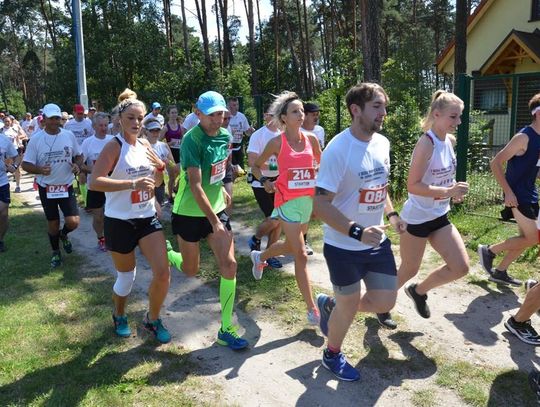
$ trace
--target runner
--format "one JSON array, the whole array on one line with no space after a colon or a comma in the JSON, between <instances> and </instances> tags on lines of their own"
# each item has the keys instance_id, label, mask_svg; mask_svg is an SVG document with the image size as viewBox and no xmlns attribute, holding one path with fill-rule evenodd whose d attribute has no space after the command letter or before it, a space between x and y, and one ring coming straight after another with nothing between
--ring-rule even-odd
<instances>
[{"instance_id":1,"label":"runner","mask_svg":"<svg viewBox=\"0 0 540 407\"><path fill-rule=\"evenodd\" d=\"M302 125L301 131L305 133L310 133L314 134L317 138L319 142L321 149L324 149L325 145L325 131L323 127L319 125L320 109L318 105L314 103L304 103L304 107L305 117L304 121Z\"/></svg>"},{"instance_id":2,"label":"runner","mask_svg":"<svg viewBox=\"0 0 540 407\"><path fill-rule=\"evenodd\" d=\"M81 149L82 154L84 158L84 163L81 168L81 171L87 174L88 185L91 181L93 167L99 155L105 146L113 137L106 134L109 121L108 114L101 112L97 112L93 117L93 127L95 134L84 140ZM96 191L89 189L87 193L87 209L91 211L93 220L92 225L97 237L98 242L97 246L100 251L107 251L106 247L104 233L104 215L105 193L101 191Z\"/></svg>"},{"instance_id":3,"label":"runner","mask_svg":"<svg viewBox=\"0 0 540 407\"><path fill-rule=\"evenodd\" d=\"M108 134L113 135L115 135L119 133L121 129L120 128L120 123L118 111L116 107L112 109L111 114L111 121L108 126Z\"/></svg>"},{"instance_id":4,"label":"runner","mask_svg":"<svg viewBox=\"0 0 540 407\"><path fill-rule=\"evenodd\" d=\"M278 241L281 231L280 221L271 217L272 212L274 209L274 193L268 193L257 178L256 180L251 173L247 175L255 197L259 206L265 217L264 221L258 225L255 233L251 238L248 243L250 250L261 251L261 240L264 236L268 237L266 248L268 249L272 244ZM247 150L248 156L248 164L251 169L256 163L255 162L270 140L280 135L280 131L276 125L272 120L272 114L267 111L264 115L265 125L253 133L250 138ZM269 181L274 182L279 174L277 164L277 160L276 156L272 156L261 168L262 176L267 178ZM267 264L273 268L281 268L282 264L277 258L271 257L266 260Z\"/></svg>"},{"instance_id":5,"label":"runner","mask_svg":"<svg viewBox=\"0 0 540 407\"><path fill-rule=\"evenodd\" d=\"M162 226L156 216L155 202L153 191L156 183L162 182L162 176L165 165L153 151L147 140L138 138L142 125L146 108L133 91L126 89L119 97L118 109L122 130L103 149L95 164L92 172L91 189L105 192L106 197L105 210L105 236L107 248L110 252L117 272L117 279L113 287L113 296L114 308L112 317L116 334L121 337L129 337L131 333L126 314L127 298L131 291L136 273L136 263L135 248L138 246L152 268L152 279L149 289L149 309L143 321L143 328L152 334L161 343L168 343L172 337L160 318L160 310L168 291L170 279L170 273L167 261L165 240Z\"/></svg>"},{"instance_id":6,"label":"runner","mask_svg":"<svg viewBox=\"0 0 540 407\"><path fill-rule=\"evenodd\" d=\"M170 147L165 143L158 140L159 137L162 132L162 127L158 120L154 119L147 120L144 125L146 133L146 136L152 148L157 155L166 165L169 179L175 180L178 174L177 167L173 158L173 154ZM156 182L154 192L156 199L160 206L163 206L165 202L165 185L163 181L160 185Z\"/></svg>"},{"instance_id":7,"label":"runner","mask_svg":"<svg viewBox=\"0 0 540 407\"><path fill-rule=\"evenodd\" d=\"M199 123L199 119L195 111L193 111L187 115L184 120L182 124L183 135L184 134L185 134ZM195 110L195 105L194 103L192 111L193 110Z\"/></svg>"},{"instance_id":8,"label":"runner","mask_svg":"<svg viewBox=\"0 0 540 407\"><path fill-rule=\"evenodd\" d=\"M468 183L455 181L456 160L453 148L457 139L452 134L461 122L460 118L463 108L463 101L452 93L440 90L433 94L431 105L422 125L424 133L419 139L412 154L407 184L408 190L408 198L403 207L401 215L403 220L407 222L407 231L401 236L400 243L401 264L398 273L398 288L402 286L418 273L428 241L436 252L441 256L445 263L434 270L421 283L410 283L405 288L405 292L412 300L418 313L424 318L430 318L430 311L427 302L427 293L432 289L464 277L469 271L469 258L462 238L458 231L448 218L450 207L450 201L461 202L468 191ZM380 321L390 318L389 314L378 315Z\"/></svg>"},{"instance_id":9,"label":"runner","mask_svg":"<svg viewBox=\"0 0 540 407\"><path fill-rule=\"evenodd\" d=\"M535 184L537 176L540 151L540 93L536 93L529 101L529 110L532 116L531 124L521 129L499 153L491 160L491 167L494 177L502 188L504 193L504 209L501 213L503 220L508 220L513 217L517 223L519 231L519 235L508 239L502 242L490 245L478 245L478 252L481 265L489 275L489 280L508 285L520 286L522 282L508 274L507 270L513 261L518 258L525 249L538 243L535 220L538 216L539 209L537 188ZM497 267L493 268L494 257L503 252L507 252ZM506 173L503 171L506 163Z\"/></svg>"},{"instance_id":10,"label":"runner","mask_svg":"<svg viewBox=\"0 0 540 407\"><path fill-rule=\"evenodd\" d=\"M249 137L255 129L250 125L246 117L243 113L238 111L239 107L239 102L238 98L234 97L228 99L228 109L231 115L231 118L229 124L233 138L232 145L232 164L235 172L238 174L242 173L244 166L244 133Z\"/></svg>"},{"instance_id":11,"label":"runner","mask_svg":"<svg viewBox=\"0 0 540 407\"><path fill-rule=\"evenodd\" d=\"M395 303L397 292L397 282L396 267L390 241L384 234L383 215L387 217L396 233L403 233L405 225L393 208L387 189L390 170L389 141L379 133L385 116L388 97L381 86L371 83L362 83L351 88L346 95L346 103L352 119L351 126L333 138L324 151L318 176L314 207L316 215L324 222L324 253L334 290L335 299L323 294L316 296L321 316L320 326L322 333L328 336L327 347L323 352L322 365L342 381L355 381L360 379L360 373L347 362L341 350L342 343L357 312L385 312L391 309ZM362 294L360 283L363 279L367 291Z\"/></svg>"},{"instance_id":12,"label":"runner","mask_svg":"<svg viewBox=\"0 0 540 407\"><path fill-rule=\"evenodd\" d=\"M8 223L10 199L10 187L7 172L14 173L18 168L22 158L10 139L0 134L0 253L5 252L6 248L4 241L4 238L8 229Z\"/></svg>"},{"instance_id":13,"label":"runner","mask_svg":"<svg viewBox=\"0 0 540 407\"><path fill-rule=\"evenodd\" d=\"M13 119L9 116L5 116L3 120L4 127L0 131L0 133L9 139L14 147L17 151L20 156L22 156L24 151L23 142L26 138L26 136L22 130L22 128L17 128L13 123ZM21 176L20 169L17 165L13 174L15 180L16 186L14 192L17 193L21 192L20 186L20 182Z\"/></svg>"},{"instance_id":14,"label":"runner","mask_svg":"<svg viewBox=\"0 0 540 407\"><path fill-rule=\"evenodd\" d=\"M222 127L223 115L227 108L223 98L218 92L208 91L199 96L196 106L196 113L201 122L185 135L181 147L181 165L183 170L180 179L178 192L175 199L172 217L172 229L177 238L181 254L168 250L169 261L179 270L190 276L195 276L199 270L200 252L199 241L205 238L214 253L221 276L220 283L221 325L217 337L217 342L234 350L242 349L248 347L248 342L238 335L232 323L232 318L236 287L237 264L234 255L234 243L228 216L224 211L229 197L224 191L222 181L225 176L228 151L229 135Z\"/></svg>"},{"instance_id":15,"label":"runner","mask_svg":"<svg viewBox=\"0 0 540 407\"><path fill-rule=\"evenodd\" d=\"M231 117L230 111L225 111L223 117L223 122L221 127L226 130L229 137L228 154L226 165L225 177L224 177L222 182L226 192L230 198L227 203L225 211L230 217L232 215L233 199L233 192L234 174L232 162L232 149L231 151L232 139L233 139L231 129L229 125Z\"/></svg>"},{"instance_id":16,"label":"runner","mask_svg":"<svg viewBox=\"0 0 540 407\"><path fill-rule=\"evenodd\" d=\"M145 122L154 119L158 120L161 125L162 126L163 126L165 121L163 115L161 115L161 106L159 102L153 102L151 106L152 110L152 111L145 116L144 121Z\"/></svg>"},{"instance_id":17,"label":"runner","mask_svg":"<svg viewBox=\"0 0 540 407\"><path fill-rule=\"evenodd\" d=\"M178 164L180 160L180 148L183 135L182 127L179 123L178 110L175 105L169 105L167 113L168 121L161 131L160 136L161 140L164 137L171 150L174 162ZM177 183L176 177L171 177L170 175L168 182L169 203L174 201L174 192Z\"/></svg>"},{"instance_id":18,"label":"runner","mask_svg":"<svg viewBox=\"0 0 540 407\"><path fill-rule=\"evenodd\" d=\"M69 254L73 249L68 234L79 226L79 216L77 204L72 184L75 175L79 174L82 163L82 157L78 143L73 133L60 127L61 111L57 105L52 103L43 106L43 117L44 129L33 135L29 142L23 159L22 168L27 172L37 175L36 180L38 187L39 195L48 224L48 232L50 244L52 249L51 268L59 267L62 263L62 259L59 246L61 240L64 251ZM64 217L64 226L60 230L60 222L59 207Z\"/></svg>"},{"instance_id":19,"label":"runner","mask_svg":"<svg viewBox=\"0 0 540 407\"><path fill-rule=\"evenodd\" d=\"M310 324L315 325L319 324L319 314L312 295L307 268L307 256L303 235L306 231L312 212L315 181L315 171L313 164L315 159L319 163L321 153L317 138L313 135L304 135L300 130L304 117L303 104L295 93L285 91L276 98L269 110L273 117L272 121L278 128L282 129L281 135L270 140L262 152L255 161L252 170L253 174L264 187L267 193L275 193L274 204L274 209L271 216L278 219L285 236L285 242L276 242L263 252L255 250L250 253L253 264L252 272L255 279L260 280L262 276L267 259L285 254L290 254L294 255L296 281L307 308L307 319ZM271 156L276 156L279 174L275 183L262 175L262 169Z\"/></svg>"}]
</instances>

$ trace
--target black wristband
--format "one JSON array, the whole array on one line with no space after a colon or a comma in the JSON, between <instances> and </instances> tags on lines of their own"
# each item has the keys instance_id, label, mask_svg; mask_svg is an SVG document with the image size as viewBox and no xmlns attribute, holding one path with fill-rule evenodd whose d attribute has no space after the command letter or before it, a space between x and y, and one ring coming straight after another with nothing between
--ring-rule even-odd
<instances>
[{"instance_id":1,"label":"black wristband","mask_svg":"<svg viewBox=\"0 0 540 407\"><path fill-rule=\"evenodd\" d=\"M264 184L268 179L268 177L263 176L262 175L259 179L260 184L263 185L264 185Z\"/></svg>"},{"instance_id":2,"label":"black wristband","mask_svg":"<svg viewBox=\"0 0 540 407\"><path fill-rule=\"evenodd\" d=\"M386 219L389 221L391 217L395 216L399 216L399 213L397 211L393 211L387 214L386 215Z\"/></svg>"},{"instance_id":3,"label":"black wristband","mask_svg":"<svg viewBox=\"0 0 540 407\"><path fill-rule=\"evenodd\" d=\"M350 226L349 233L348 233L350 237L359 241L361 241L361 239L363 232L364 228L356 223Z\"/></svg>"}]
</instances>

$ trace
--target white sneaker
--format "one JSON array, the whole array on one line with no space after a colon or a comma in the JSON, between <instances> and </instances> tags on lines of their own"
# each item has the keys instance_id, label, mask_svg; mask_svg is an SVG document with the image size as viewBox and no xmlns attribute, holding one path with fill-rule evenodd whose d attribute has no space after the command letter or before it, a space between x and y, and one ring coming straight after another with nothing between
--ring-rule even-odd
<instances>
[{"instance_id":1,"label":"white sneaker","mask_svg":"<svg viewBox=\"0 0 540 407\"><path fill-rule=\"evenodd\" d=\"M264 267L268 264L265 262L261 262L260 258L261 252L262 251L257 251L255 250L250 253L250 257L252 261L253 265L252 270L253 277L257 280L261 280L264 269Z\"/></svg>"}]
</instances>

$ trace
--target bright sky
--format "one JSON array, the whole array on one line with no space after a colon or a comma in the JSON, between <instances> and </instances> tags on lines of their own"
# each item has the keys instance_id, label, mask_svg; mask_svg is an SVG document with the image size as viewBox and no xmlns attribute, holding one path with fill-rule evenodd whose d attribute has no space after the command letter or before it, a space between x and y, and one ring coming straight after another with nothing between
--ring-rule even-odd
<instances>
[{"instance_id":1,"label":"bright sky","mask_svg":"<svg viewBox=\"0 0 540 407\"><path fill-rule=\"evenodd\" d=\"M229 0L228 14L240 16L241 26L239 34L239 38L242 43L246 43L248 35L247 19L243 0ZM216 17L212 10L212 5L215 4L215 0L206 0L207 15L208 33L211 42L217 36ZM185 0L186 14L186 19L189 26L193 27L200 36L200 30L198 21L196 15L196 8L194 0ZM270 0L259 0L259 5L261 17L261 21L267 20L272 13L272 6ZM181 13L180 0L172 0L171 5L172 13L181 17ZM256 0L254 0L255 25L257 25Z\"/></svg>"}]
</instances>

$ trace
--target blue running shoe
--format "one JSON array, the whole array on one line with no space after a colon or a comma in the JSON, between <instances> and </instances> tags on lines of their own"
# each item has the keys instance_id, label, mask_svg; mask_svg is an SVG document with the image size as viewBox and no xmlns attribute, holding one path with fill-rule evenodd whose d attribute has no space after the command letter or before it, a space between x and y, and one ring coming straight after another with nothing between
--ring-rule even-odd
<instances>
[{"instance_id":1,"label":"blue running shoe","mask_svg":"<svg viewBox=\"0 0 540 407\"><path fill-rule=\"evenodd\" d=\"M60 234L60 240L61 240L64 251L68 254L72 253L73 249L72 247L72 243L70 241L67 236Z\"/></svg>"},{"instance_id":2,"label":"blue running shoe","mask_svg":"<svg viewBox=\"0 0 540 407\"><path fill-rule=\"evenodd\" d=\"M163 324L160 318L154 321L150 321L147 314L143 321L143 326L145 330L153 334L157 341L163 344L167 343L171 341L171 336L168 330Z\"/></svg>"},{"instance_id":3,"label":"blue running shoe","mask_svg":"<svg viewBox=\"0 0 540 407\"><path fill-rule=\"evenodd\" d=\"M61 255L59 251L55 251L52 256L50 264L53 269L61 266L62 262L62 260Z\"/></svg>"},{"instance_id":4,"label":"blue running shoe","mask_svg":"<svg viewBox=\"0 0 540 407\"><path fill-rule=\"evenodd\" d=\"M245 348L249 345L248 341L240 337L236 332L236 327L231 326L224 331L220 328L218 332L218 336L217 343L223 346L226 346L234 350L240 350Z\"/></svg>"},{"instance_id":5,"label":"blue running shoe","mask_svg":"<svg viewBox=\"0 0 540 407\"><path fill-rule=\"evenodd\" d=\"M112 317L114 325L114 330L117 336L125 338L131 336L131 329L129 328L127 316L115 316L113 313Z\"/></svg>"},{"instance_id":6,"label":"blue running shoe","mask_svg":"<svg viewBox=\"0 0 540 407\"><path fill-rule=\"evenodd\" d=\"M360 378L360 374L357 369L356 369L346 361L345 356L341 352L332 357L327 356L326 350L323 354L322 365L336 376L339 380L352 382L353 381L358 381Z\"/></svg>"},{"instance_id":7,"label":"blue running shoe","mask_svg":"<svg viewBox=\"0 0 540 407\"><path fill-rule=\"evenodd\" d=\"M260 249L261 241L258 239L257 239L255 235L253 235L248 242L249 247L251 251L255 251L254 250L258 251L262 250Z\"/></svg>"},{"instance_id":8,"label":"blue running shoe","mask_svg":"<svg viewBox=\"0 0 540 407\"><path fill-rule=\"evenodd\" d=\"M283 265L277 258L273 257L266 259L266 261L267 265L272 268L274 269L278 269L283 267Z\"/></svg>"},{"instance_id":9,"label":"blue running shoe","mask_svg":"<svg viewBox=\"0 0 540 407\"><path fill-rule=\"evenodd\" d=\"M319 308L320 320L319 325L322 333L326 336L328 335L328 321L331 313L335 305L335 300L329 296L323 293L319 293L316 298L317 304L318 310Z\"/></svg>"}]
</instances>

